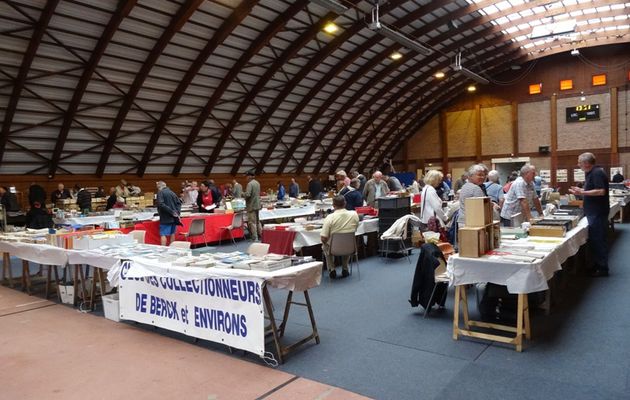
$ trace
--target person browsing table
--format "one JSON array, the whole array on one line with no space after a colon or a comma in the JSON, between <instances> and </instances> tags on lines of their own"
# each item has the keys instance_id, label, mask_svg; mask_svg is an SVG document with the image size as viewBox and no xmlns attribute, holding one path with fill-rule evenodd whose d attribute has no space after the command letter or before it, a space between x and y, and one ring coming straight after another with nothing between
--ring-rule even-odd
<instances>
[{"instance_id":1,"label":"person browsing table","mask_svg":"<svg viewBox=\"0 0 630 400\"><path fill-rule=\"evenodd\" d=\"M594 265L591 269L591 275L595 277L603 277L608 276L608 268L607 235L609 207L609 189L608 178L603 168L595 165L596 161L595 156L591 153L587 152L582 154L578 158L578 165L585 173L585 178L584 187L580 188L576 186L570 187L569 192L583 197L583 207L585 216L588 222L588 238L589 246L594 256Z\"/></svg>"}]
</instances>

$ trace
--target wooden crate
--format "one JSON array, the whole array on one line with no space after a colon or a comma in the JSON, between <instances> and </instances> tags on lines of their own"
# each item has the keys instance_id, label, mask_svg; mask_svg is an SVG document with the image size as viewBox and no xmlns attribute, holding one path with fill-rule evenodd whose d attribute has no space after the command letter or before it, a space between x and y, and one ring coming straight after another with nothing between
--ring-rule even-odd
<instances>
[{"instance_id":1,"label":"wooden crate","mask_svg":"<svg viewBox=\"0 0 630 400\"><path fill-rule=\"evenodd\" d=\"M487 232L486 227L470 227L466 226L459 229L458 232L459 255L463 257L468 257L477 258L483 255L487 250Z\"/></svg>"},{"instance_id":2,"label":"wooden crate","mask_svg":"<svg viewBox=\"0 0 630 400\"><path fill-rule=\"evenodd\" d=\"M465 199L465 223L466 227L482 227L493 223L493 208L492 203L489 197L471 197Z\"/></svg>"}]
</instances>

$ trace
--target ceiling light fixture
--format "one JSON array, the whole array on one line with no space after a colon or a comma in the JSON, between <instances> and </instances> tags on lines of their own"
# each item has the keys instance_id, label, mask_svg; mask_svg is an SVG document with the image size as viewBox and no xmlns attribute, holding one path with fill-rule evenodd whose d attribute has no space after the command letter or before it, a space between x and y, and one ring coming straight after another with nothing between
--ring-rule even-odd
<instances>
[{"instance_id":1,"label":"ceiling light fixture","mask_svg":"<svg viewBox=\"0 0 630 400\"><path fill-rule=\"evenodd\" d=\"M441 71L439 71L434 74L434 78L441 79L445 77L445 73Z\"/></svg>"},{"instance_id":2,"label":"ceiling light fixture","mask_svg":"<svg viewBox=\"0 0 630 400\"><path fill-rule=\"evenodd\" d=\"M343 15L347 10L348 12L349 8L337 1L333 0L310 0L311 2L321 6L340 15Z\"/></svg>"},{"instance_id":3,"label":"ceiling light fixture","mask_svg":"<svg viewBox=\"0 0 630 400\"><path fill-rule=\"evenodd\" d=\"M332 22L328 22L324 27L323 30L327 33L331 34L335 33L339 29L337 25L336 24Z\"/></svg>"},{"instance_id":4,"label":"ceiling light fixture","mask_svg":"<svg viewBox=\"0 0 630 400\"><path fill-rule=\"evenodd\" d=\"M454 70L460 72L467 77L479 83L484 84L489 84L489 80L469 70L461 65L461 51L455 56L455 64L452 66Z\"/></svg>"},{"instance_id":5,"label":"ceiling light fixture","mask_svg":"<svg viewBox=\"0 0 630 400\"><path fill-rule=\"evenodd\" d=\"M467 87L467 91L470 92L475 92L476 90L476 86L472 85L470 85Z\"/></svg>"},{"instance_id":6,"label":"ceiling light fixture","mask_svg":"<svg viewBox=\"0 0 630 400\"><path fill-rule=\"evenodd\" d=\"M427 56L433 53L431 49L425 46L401 32L384 24L379 21L379 3L376 1L375 8L371 11L372 21L368 26L370 30L379 32L384 36L403 46L420 54Z\"/></svg>"},{"instance_id":7,"label":"ceiling light fixture","mask_svg":"<svg viewBox=\"0 0 630 400\"><path fill-rule=\"evenodd\" d=\"M391 59L394 60L398 60L402 58L403 56L400 52L396 51L394 51L390 56Z\"/></svg>"}]
</instances>

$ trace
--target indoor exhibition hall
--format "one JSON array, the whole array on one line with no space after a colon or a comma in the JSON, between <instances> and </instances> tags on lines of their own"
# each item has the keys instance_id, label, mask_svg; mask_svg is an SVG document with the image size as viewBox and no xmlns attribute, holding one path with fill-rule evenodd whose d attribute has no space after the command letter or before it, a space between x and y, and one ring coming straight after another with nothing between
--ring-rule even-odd
<instances>
[{"instance_id":1,"label":"indoor exhibition hall","mask_svg":"<svg viewBox=\"0 0 630 400\"><path fill-rule=\"evenodd\" d=\"M158 399L241 400L430 400L465 399L630 400L630 281L630 2L595 0L432 0L1 0L0 5L0 323L0 400Z\"/></svg>"}]
</instances>

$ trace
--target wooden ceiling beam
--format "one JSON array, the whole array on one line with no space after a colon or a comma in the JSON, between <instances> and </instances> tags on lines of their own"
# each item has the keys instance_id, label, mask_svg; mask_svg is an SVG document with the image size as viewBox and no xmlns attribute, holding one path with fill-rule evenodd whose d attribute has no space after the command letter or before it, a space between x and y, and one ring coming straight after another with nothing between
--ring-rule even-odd
<instances>
[{"instance_id":1,"label":"wooden ceiling beam","mask_svg":"<svg viewBox=\"0 0 630 400\"><path fill-rule=\"evenodd\" d=\"M174 176L179 175L184 162L194 143L195 143L204 124L223 95L252 57L258 53L292 18L306 6L305 0L300 0L293 3L273 21L266 28L251 44L229 71L215 90L206 103L194 124L183 147L182 148L172 172ZM220 151L227 139L226 127L224 127L218 142L212 154L208 166L214 164L218 156L218 152L214 156L214 151Z\"/></svg>"},{"instance_id":2,"label":"wooden ceiling beam","mask_svg":"<svg viewBox=\"0 0 630 400\"><path fill-rule=\"evenodd\" d=\"M73 96L68 107L64 115L62 124L52 157L48 171L48 175L54 177L56 173L57 167L69 132L77 111L81 103L83 96L96 68L116 31L122 22L129 14L138 1L136 0L119 0L118 7L110 19L100 38L91 54L88 62L74 91Z\"/></svg>"},{"instance_id":3,"label":"wooden ceiling beam","mask_svg":"<svg viewBox=\"0 0 630 400\"><path fill-rule=\"evenodd\" d=\"M112 126L107 138L104 143L103 152L96 167L96 175L100 177L103 175L112 150L121 128L134 101L149 73L166 47L173 37L183 26L197 9L203 2L203 0L187 0L173 17L169 25L163 32L148 55L125 96L122 104Z\"/></svg>"},{"instance_id":4,"label":"wooden ceiling beam","mask_svg":"<svg viewBox=\"0 0 630 400\"><path fill-rule=\"evenodd\" d=\"M40 44L55 10L60 0L48 0L40 15L39 19L35 25L32 37L22 59L18 74L15 80L11 95L5 112L2 127L0 131L0 164L1 164L15 114L31 65L35 57Z\"/></svg>"},{"instance_id":5,"label":"wooden ceiling beam","mask_svg":"<svg viewBox=\"0 0 630 400\"><path fill-rule=\"evenodd\" d=\"M213 36L204 47L196 59L191 65L175 90L160 117L150 138L143 156L138 166L137 175L142 177L160 136L162 132L172 115L176 106L196 75L212 53L225 41L232 32L249 14L252 9L258 2L258 0L245 0L240 4L215 32Z\"/></svg>"},{"instance_id":6,"label":"wooden ceiling beam","mask_svg":"<svg viewBox=\"0 0 630 400\"><path fill-rule=\"evenodd\" d=\"M212 166L217 159L223 146L232 132L233 129L241 118L244 112L247 108L255 99L258 93L263 90L265 86L276 73L307 44L308 44L319 31L323 21L332 19L337 14L331 13L327 13L320 21L317 25L311 25L295 40L290 44L274 62L270 68L266 70L263 76L258 80L245 99L240 103L238 108L223 131L216 148L212 153L204 170L204 175L208 175L211 172ZM239 167L242 161L235 163L231 173L235 174Z\"/></svg>"}]
</instances>

